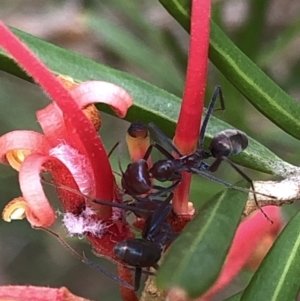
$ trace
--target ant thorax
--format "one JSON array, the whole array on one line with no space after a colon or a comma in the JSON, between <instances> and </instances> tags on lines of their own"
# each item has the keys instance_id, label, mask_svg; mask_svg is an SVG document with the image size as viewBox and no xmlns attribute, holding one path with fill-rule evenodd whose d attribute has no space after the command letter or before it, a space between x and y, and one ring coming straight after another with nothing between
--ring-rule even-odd
<instances>
[{"instance_id":1,"label":"ant thorax","mask_svg":"<svg viewBox=\"0 0 300 301\"><path fill-rule=\"evenodd\" d=\"M177 179L177 175L175 176L176 159L174 160L160 160L154 163L152 167L149 170L149 176L157 180L162 182L175 180Z\"/></svg>"}]
</instances>

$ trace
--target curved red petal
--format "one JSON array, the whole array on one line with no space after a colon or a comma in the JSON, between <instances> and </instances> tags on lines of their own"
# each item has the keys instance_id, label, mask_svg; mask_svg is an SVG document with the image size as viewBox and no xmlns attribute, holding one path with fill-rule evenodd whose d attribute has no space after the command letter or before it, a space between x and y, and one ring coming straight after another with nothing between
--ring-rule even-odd
<instances>
[{"instance_id":1,"label":"curved red petal","mask_svg":"<svg viewBox=\"0 0 300 301\"><path fill-rule=\"evenodd\" d=\"M6 134L0 137L0 162L7 163L5 156L8 152L20 149L25 150L29 150L33 152L36 152L44 154L48 154L49 150L50 150L50 146L45 136L33 131L29 131L23 130L21 131L13 131Z\"/></svg>"},{"instance_id":2,"label":"curved red petal","mask_svg":"<svg viewBox=\"0 0 300 301\"><path fill-rule=\"evenodd\" d=\"M42 129L48 140L51 146L55 146L63 140L67 140L68 136L66 132L64 121L61 110L57 108L54 104L50 104L45 108L36 112L37 119L40 124Z\"/></svg>"},{"instance_id":3,"label":"curved red petal","mask_svg":"<svg viewBox=\"0 0 300 301\"><path fill-rule=\"evenodd\" d=\"M48 227L52 225L55 221L55 215L53 210L49 203L47 198L44 193L43 188L40 181L40 174L43 164L47 162L51 157L38 154L34 153L26 157L22 165L20 170L19 177L20 186L23 196L29 207L32 215L27 217L32 226L39 226Z\"/></svg>"},{"instance_id":4,"label":"curved red petal","mask_svg":"<svg viewBox=\"0 0 300 301\"><path fill-rule=\"evenodd\" d=\"M114 188L115 184L110 164L105 150L93 126L80 109L69 93L44 64L32 53L28 47L24 44L0 21L0 43L3 48L10 53L12 57L16 60L21 67L25 69L56 103L62 111L64 118L68 135L74 138L71 145L72 147L76 148L90 160L93 173L95 186L95 191L94 196L101 199L110 200L114 199Z\"/></svg>"},{"instance_id":5,"label":"curved red petal","mask_svg":"<svg viewBox=\"0 0 300 301\"><path fill-rule=\"evenodd\" d=\"M124 118L129 108L133 103L133 100L128 92L122 88L114 84L108 82L100 81L88 81L80 84L71 90L70 93L73 97L80 108L82 108L90 104L97 103L104 103L112 107L118 116Z\"/></svg>"},{"instance_id":6,"label":"curved red petal","mask_svg":"<svg viewBox=\"0 0 300 301\"><path fill-rule=\"evenodd\" d=\"M29 207L32 214L28 219L33 226L38 226L49 227L54 223L55 219L54 212L45 195L40 180L40 172L45 168L52 174L54 182L57 183L62 184L72 189L78 190L78 194L64 189L57 189L62 204L66 212L77 214L82 210L82 206L85 202L84 198L80 193L78 186L68 168L59 160L51 156L45 156L38 154L30 154L24 161L20 169L19 178L20 186L23 196Z\"/></svg>"},{"instance_id":7,"label":"curved red petal","mask_svg":"<svg viewBox=\"0 0 300 301\"><path fill-rule=\"evenodd\" d=\"M264 206L264 211L274 223L272 225L258 209L254 214L242 222L238 228L231 247L228 254L226 262L220 274L218 279L212 287L201 297L196 300L199 301L209 301L218 292L230 283L238 274L245 265L263 236L267 235L271 233L278 234L282 227L281 211L279 207L275 206Z\"/></svg>"}]
</instances>

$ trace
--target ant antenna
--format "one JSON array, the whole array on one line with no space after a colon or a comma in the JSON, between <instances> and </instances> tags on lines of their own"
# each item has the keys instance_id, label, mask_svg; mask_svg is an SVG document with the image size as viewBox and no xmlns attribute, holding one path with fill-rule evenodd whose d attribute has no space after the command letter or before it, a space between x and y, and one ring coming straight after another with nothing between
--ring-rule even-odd
<instances>
[{"instance_id":1,"label":"ant antenna","mask_svg":"<svg viewBox=\"0 0 300 301\"><path fill-rule=\"evenodd\" d=\"M55 184L54 182L44 179L41 175L41 180L42 182L55 187L56 188L60 188L71 192L75 194L91 201L98 204L112 207L116 207L125 210L136 211L144 213L148 213L150 212L146 209L138 208L134 208L133 206L122 204L124 203L119 203L108 201L101 200L95 199L81 193L81 192L69 187L62 184Z\"/></svg>"},{"instance_id":2,"label":"ant antenna","mask_svg":"<svg viewBox=\"0 0 300 301\"><path fill-rule=\"evenodd\" d=\"M233 189L249 193L251 193L254 195L256 194L270 198L276 199L275 198L277 197L272 196L259 192L256 191L252 189L243 188L235 185L233 185L227 182L213 176L214 175L209 174L204 171L198 169L192 168L190 170L196 174L201 175L206 178L212 181L222 184L230 189ZM256 199L257 198L254 198L255 202L256 205L267 219L268 220L272 223L274 222L267 216L267 215L263 210ZM250 184L253 189L253 184L252 182L252 186L250 182ZM227 161L233 163L229 160L227 160Z\"/></svg>"},{"instance_id":3,"label":"ant antenna","mask_svg":"<svg viewBox=\"0 0 300 301\"><path fill-rule=\"evenodd\" d=\"M240 169L232 162L228 158L224 157L222 157L222 161L223 160L229 163L233 169L235 169L250 185L252 189L255 193L253 193L253 198L255 203L257 207L262 213L266 218L268 220L272 223L273 223L273 220L270 219L259 204L256 197L256 194L260 194L259 192L255 191L255 188L252 180ZM276 197L270 196L267 197L274 198Z\"/></svg>"},{"instance_id":4,"label":"ant antenna","mask_svg":"<svg viewBox=\"0 0 300 301\"><path fill-rule=\"evenodd\" d=\"M73 256L74 256L82 262L95 268L104 274L117 282L121 285L125 286L129 289L134 290L134 287L125 281L111 273L98 264L89 259L85 257L84 252L82 256L76 251L57 233L50 229L49 229L42 227L34 227L35 229L44 231L55 237L62 245L70 251Z\"/></svg>"}]
</instances>

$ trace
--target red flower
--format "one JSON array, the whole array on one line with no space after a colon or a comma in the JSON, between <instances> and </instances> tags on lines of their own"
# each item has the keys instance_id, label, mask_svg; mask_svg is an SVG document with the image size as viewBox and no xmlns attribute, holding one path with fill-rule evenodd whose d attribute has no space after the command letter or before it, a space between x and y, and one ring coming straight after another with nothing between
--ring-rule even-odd
<instances>
[{"instance_id":1,"label":"red flower","mask_svg":"<svg viewBox=\"0 0 300 301\"><path fill-rule=\"evenodd\" d=\"M272 224L267 220L260 210L256 210L253 214L245 219L239 226L236 233L231 247L227 256L227 259L221 272L217 280L209 290L204 295L197 299L197 301L210 301L216 294L227 286L240 272L243 268L251 266L257 268L272 245L282 228L283 224L280 207L274 206L268 206L264 208L265 213L271 218L274 223Z\"/></svg>"},{"instance_id":2,"label":"red flower","mask_svg":"<svg viewBox=\"0 0 300 301\"><path fill-rule=\"evenodd\" d=\"M37 117L45 135L31 131L15 131L6 134L0 138L0 161L10 165L19 171L19 180L23 197L15 200L6 207L2 216L8 221L25 215L32 226L43 227L50 227L55 222L55 214L44 193L40 180L40 172L49 171L52 175L54 182L65 185L94 198L109 201L119 201L118 191L106 152L92 122L85 115L81 109L94 102L103 102L112 106L119 116L124 117L132 102L130 95L123 89L110 83L100 82L86 82L78 85L66 78L56 78L36 56L0 22L0 44L41 86L54 102L44 109L37 112ZM57 190L66 213L64 217L64 222L71 234L86 234L96 252L109 257L114 257L113 248L116 242L132 236L128 226L121 219L121 215L115 210L108 206L102 206L87 201L81 195L62 189ZM91 115L95 122L95 114Z\"/></svg>"}]
</instances>

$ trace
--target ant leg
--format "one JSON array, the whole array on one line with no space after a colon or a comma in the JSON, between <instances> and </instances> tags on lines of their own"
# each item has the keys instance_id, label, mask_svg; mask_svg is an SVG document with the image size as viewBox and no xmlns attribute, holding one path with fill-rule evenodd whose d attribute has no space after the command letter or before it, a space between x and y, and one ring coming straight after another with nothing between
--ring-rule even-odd
<instances>
[{"instance_id":1,"label":"ant leg","mask_svg":"<svg viewBox=\"0 0 300 301\"><path fill-rule=\"evenodd\" d=\"M273 222L267 215L263 210L261 206L259 204L256 197L256 193L253 182L245 173L232 162L227 158L226 157L222 157L222 159L230 164L232 168L236 170L250 185L252 189L255 193L253 193L253 195L254 201L257 207L270 222L273 223Z\"/></svg>"},{"instance_id":2,"label":"ant leg","mask_svg":"<svg viewBox=\"0 0 300 301\"><path fill-rule=\"evenodd\" d=\"M169 243L173 242L178 236L179 234L173 232L173 231L171 227L167 222L164 222L160 224L159 231L155 233L151 237L151 238L163 251L164 246Z\"/></svg>"},{"instance_id":3,"label":"ant leg","mask_svg":"<svg viewBox=\"0 0 300 301\"><path fill-rule=\"evenodd\" d=\"M156 262L152 267L156 270L159 270L159 266Z\"/></svg>"},{"instance_id":4,"label":"ant leg","mask_svg":"<svg viewBox=\"0 0 300 301\"><path fill-rule=\"evenodd\" d=\"M95 203L102 205L108 205L106 206L116 207L125 210L131 211L133 212L148 213L149 211L145 209L139 208L134 208L133 206L117 203L104 201L96 199L91 200Z\"/></svg>"},{"instance_id":5,"label":"ant leg","mask_svg":"<svg viewBox=\"0 0 300 301\"><path fill-rule=\"evenodd\" d=\"M161 206L159 206L157 210L155 210L153 214L146 219L145 226L142 233L142 238L147 238L150 234L152 238L155 235L156 231L160 225L167 217L171 211L172 210L172 206L168 206L173 197L173 193L170 193L170 194L163 202Z\"/></svg>"},{"instance_id":6,"label":"ant leg","mask_svg":"<svg viewBox=\"0 0 300 301\"><path fill-rule=\"evenodd\" d=\"M109 272L101 266L95 262L94 262L90 260L85 257L84 256L82 262L88 265L93 267L98 270L102 273L114 280L119 284L124 286L132 290L136 290L135 287L123 280L117 276Z\"/></svg>"},{"instance_id":7,"label":"ant leg","mask_svg":"<svg viewBox=\"0 0 300 301\"><path fill-rule=\"evenodd\" d=\"M155 274L155 273L145 269L142 269L142 274L148 275L150 276L154 276ZM128 266L124 265L124 267L132 271L135 271L136 269L136 267L130 266Z\"/></svg>"},{"instance_id":8,"label":"ant leg","mask_svg":"<svg viewBox=\"0 0 300 301\"><path fill-rule=\"evenodd\" d=\"M212 163L208 169L210 172L214 172L217 171L217 170L219 167L223 159L224 158L216 158L216 160Z\"/></svg>"},{"instance_id":9,"label":"ant leg","mask_svg":"<svg viewBox=\"0 0 300 301\"><path fill-rule=\"evenodd\" d=\"M174 156L163 147L160 145L156 143L155 143L152 145L166 157L166 158L171 160L174 159Z\"/></svg>"},{"instance_id":10,"label":"ant leg","mask_svg":"<svg viewBox=\"0 0 300 301\"><path fill-rule=\"evenodd\" d=\"M119 141L115 143L115 144L109 152L108 155L108 159L119 145L121 143Z\"/></svg>"},{"instance_id":11,"label":"ant leg","mask_svg":"<svg viewBox=\"0 0 300 301\"><path fill-rule=\"evenodd\" d=\"M89 265L95 268L104 274L117 282L121 285L122 285L134 291L134 287L125 281L109 272L105 269L96 263L88 259L84 256L82 256L76 251L57 233L49 229L42 227L33 227L36 229L42 230L52 235L57 238L59 242L71 252L71 254L77 258L84 263Z\"/></svg>"},{"instance_id":12,"label":"ant leg","mask_svg":"<svg viewBox=\"0 0 300 301\"><path fill-rule=\"evenodd\" d=\"M198 148L203 149L204 143L205 132L208 124L209 119L212 114L216 101L218 97L219 96L221 104L221 108L224 109L225 107L224 103L224 99L222 91L220 86L216 86L213 93L210 103L206 112L206 115L201 127L201 129L199 137L199 144Z\"/></svg>"},{"instance_id":13,"label":"ant leg","mask_svg":"<svg viewBox=\"0 0 300 301\"><path fill-rule=\"evenodd\" d=\"M138 291L140 287L140 283L142 274L142 268L140 267L136 267L135 270L134 291Z\"/></svg>"},{"instance_id":14,"label":"ant leg","mask_svg":"<svg viewBox=\"0 0 300 301\"><path fill-rule=\"evenodd\" d=\"M133 211L137 211L143 213L148 213L148 210L140 208L135 208L132 206L120 203L116 203L114 202L101 200L95 199L85 195L80 192L76 190L61 184L56 184L41 177L42 182L54 186L54 187L64 189L82 197L91 201L98 204L103 205L109 206L112 207L116 207L125 210Z\"/></svg>"},{"instance_id":15,"label":"ant leg","mask_svg":"<svg viewBox=\"0 0 300 301\"><path fill-rule=\"evenodd\" d=\"M84 257L82 256L71 247L59 234L50 229L42 227L34 226L33 227L33 228L38 230L42 230L53 236L67 249L72 253L72 255L79 259L79 260L83 261Z\"/></svg>"},{"instance_id":16,"label":"ant leg","mask_svg":"<svg viewBox=\"0 0 300 301\"><path fill-rule=\"evenodd\" d=\"M146 160L147 160L150 155L151 152L153 147L154 147L160 152L168 159L174 159L174 156L163 147L155 142L149 146L147 150L143 159Z\"/></svg>"},{"instance_id":17,"label":"ant leg","mask_svg":"<svg viewBox=\"0 0 300 301\"><path fill-rule=\"evenodd\" d=\"M151 143L147 150L143 158L146 162L147 161L152 151L153 146Z\"/></svg>"},{"instance_id":18,"label":"ant leg","mask_svg":"<svg viewBox=\"0 0 300 301\"><path fill-rule=\"evenodd\" d=\"M272 196L259 192L249 189L244 188L237 186L234 185L218 178L210 174L209 174L205 171L200 170L195 168L191 168L190 171L191 172L202 176L212 181L216 182L225 186L231 189L233 189L241 191L261 195L270 198L274 198L276 197Z\"/></svg>"},{"instance_id":19,"label":"ant leg","mask_svg":"<svg viewBox=\"0 0 300 301\"><path fill-rule=\"evenodd\" d=\"M147 125L150 135L154 140L160 144L167 146L173 151L178 154L179 158L183 156L179 150L175 147L171 139L168 138L153 122L152 122Z\"/></svg>"},{"instance_id":20,"label":"ant leg","mask_svg":"<svg viewBox=\"0 0 300 301\"><path fill-rule=\"evenodd\" d=\"M167 187L165 187L154 185L151 187L159 191L152 193L148 196L151 199L153 199L153 197L157 197L162 196L167 193L170 192L176 188L181 182L181 180L178 180L171 185Z\"/></svg>"}]
</instances>

